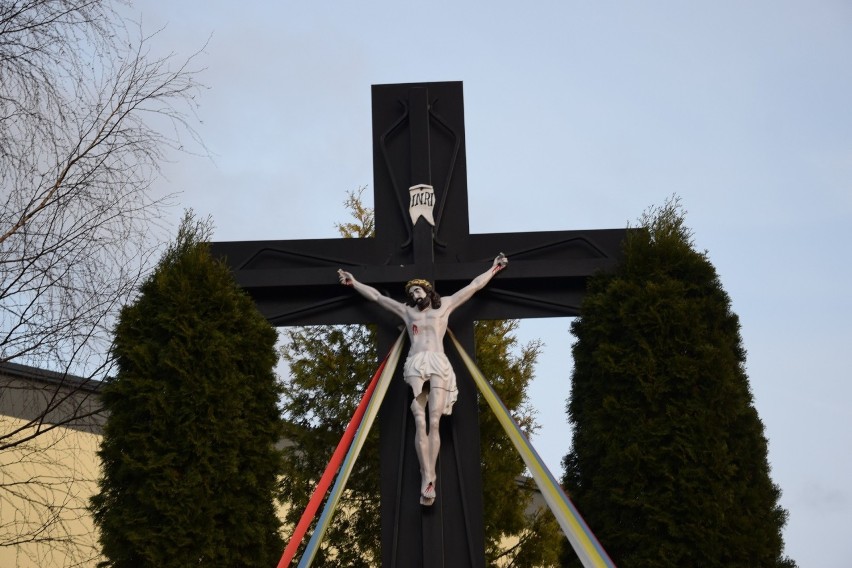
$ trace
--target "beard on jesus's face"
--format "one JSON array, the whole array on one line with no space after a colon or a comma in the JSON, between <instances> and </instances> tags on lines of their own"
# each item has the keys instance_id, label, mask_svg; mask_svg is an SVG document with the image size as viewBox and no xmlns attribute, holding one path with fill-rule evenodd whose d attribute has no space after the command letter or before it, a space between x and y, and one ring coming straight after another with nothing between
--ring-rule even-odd
<instances>
[{"instance_id":1,"label":"beard on jesus's face","mask_svg":"<svg viewBox=\"0 0 852 568\"><path fill-rule=\"evenodd\" d=\"M431 305L431 299L427 296L420 298L414 298L415 304L418 309L422 311Z\"/></svg>"}]
</instances>

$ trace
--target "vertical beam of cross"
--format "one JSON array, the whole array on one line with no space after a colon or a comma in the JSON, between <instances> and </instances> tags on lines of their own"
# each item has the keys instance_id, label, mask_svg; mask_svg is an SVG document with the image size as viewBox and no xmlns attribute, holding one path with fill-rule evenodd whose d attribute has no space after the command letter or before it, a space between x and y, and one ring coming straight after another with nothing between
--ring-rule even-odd
<instances>
[{"instance_id":1,"label":"vertical beam of cross","mask_svg":"<svg viewBox=\"0 0 852 568\"><path fill-rule=\"evenodd\" d=\"M380 418L382 472L383 566L412 566L416 555L424 568L447 566L484 566L484 537L481 523L474 520L482 518L482 494L479 470L479 432L476 389L459 360L453 362L459 385L459 398L452 415L441 420L442 447L437 470L437 500L431 507L421 507L413 497L419 493L420 477L413 448L413 426L408 410L412 397L400 374L395 382L399 388L390 393ZM430 130L430 95L427 86L415 86L408 89L406 101L410 168L409 187L432 186ZM435 282L435 230L424 217L418 217L412 229L411 261L419 277ZM473 321L454 323L457 334L472 348L473 344ZM381 351L392 338L392 334L381 334ZM405 432L400 440L390 433ZM450 170L444 178L454 175Z\"/></svg>"}]
</instances>

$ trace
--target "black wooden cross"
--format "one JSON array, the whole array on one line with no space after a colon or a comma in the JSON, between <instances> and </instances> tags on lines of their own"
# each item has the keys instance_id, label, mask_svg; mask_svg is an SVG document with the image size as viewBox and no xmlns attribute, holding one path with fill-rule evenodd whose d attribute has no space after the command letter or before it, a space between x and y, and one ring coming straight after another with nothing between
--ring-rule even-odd
<instances>
[{"instance_id":1,"label":"black wooden cross","mask_svg":"<svg viewBox=\"0 0 852 568\"><path fill-rule=\"evenodd\" d=\"M450 327L468 351L473 354L473 321L480 320L577 315L587 278L596 271L612 267L619 256L625 229L580 231L482 234L469 234L462 85L456 82L372 86L375 238L213 243L214 255L226 257L240 285L252 295L262 313L275 325L378 323L380 353L384 354L398 335L400 322L338 283L336 269L346 268L358 279L402 301L404 283L413 278L428 278L442 296L455 292L487 268L497 253L505 252L510 265L450 318ZM451 415L442 419L436 502L431 508L419 505L420 475L413 443L414 429L410 414L411 391L399 375L389 390L380 412L382 557L383 567L485 567L477 390L451 346L444 345L458 377L459 397ZM434 226L423 216L412 222L411 203L430 204ZM514 192L522 200L524 188L495 188ZM435 192L415 190L415 186L432 186Z\"/></svg>"}]
</instances>

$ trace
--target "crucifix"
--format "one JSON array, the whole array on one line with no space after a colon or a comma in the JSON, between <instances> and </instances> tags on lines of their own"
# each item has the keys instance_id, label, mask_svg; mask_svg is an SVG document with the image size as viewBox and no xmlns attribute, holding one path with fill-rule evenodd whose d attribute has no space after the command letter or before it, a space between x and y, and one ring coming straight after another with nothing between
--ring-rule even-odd
<instances>
[{"instance_id":1,"label":"crucifix","mask_svg":"<svg viewBox=\"0 0 852 568\"><path fill-rule=\"evenodd\" d=\"M239 285L251 295L261 311L274 326L368 323L377 324L380 354L387 352L399 333L397 318L339 285L337 271L340 267L389 297L403 299L405 283L415 278L430 281L443 296L459 290L488 268L495 254L502 251L512 260L510 266L451 315L449 325L467 352L474 353L474 320L577 316L588 276L616 265L626 229L469 234L462 82L374 85L372 91L375 237L367 239L327 239L212 243L213 255L226 258ZM381 471L382 563L383 567L485 567L477 389L451 346L444 346L457 377L458 399L451 414L440 422L441 447L436 469L438 496L428 507L420 504L421 477L414 445L414 426L410 410L413 395L400 374L393 380L379 414Z\"/></svg>"}]
</instances>

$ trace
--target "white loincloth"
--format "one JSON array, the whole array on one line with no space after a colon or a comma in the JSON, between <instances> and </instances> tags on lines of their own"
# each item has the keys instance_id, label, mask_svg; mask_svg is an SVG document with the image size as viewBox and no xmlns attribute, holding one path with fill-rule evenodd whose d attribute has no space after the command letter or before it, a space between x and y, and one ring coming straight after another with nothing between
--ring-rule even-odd
<instances>
[{"instance_id":1,"label":"white loincloth","mask_svg":"<svg viewBox=\"0 0 852 568\"><path fill-rule=\"evenodd\" d=\"M430 381L430 388L440 388L448 392L443 414L449 416L452 412L452 408L458 397L458 391L455 374L451 365L445 354L436 352L420 352L410 354L405 363L403 369L404 379L411 387L415 398L420 395L426 382Z\"/></svg>"}]
</instances>

